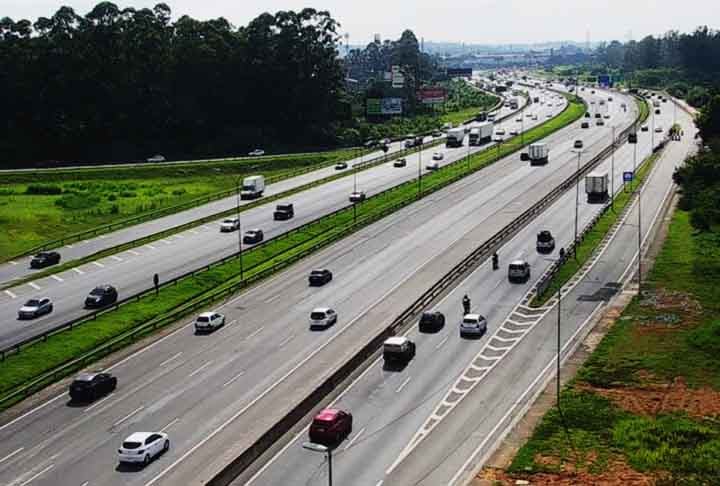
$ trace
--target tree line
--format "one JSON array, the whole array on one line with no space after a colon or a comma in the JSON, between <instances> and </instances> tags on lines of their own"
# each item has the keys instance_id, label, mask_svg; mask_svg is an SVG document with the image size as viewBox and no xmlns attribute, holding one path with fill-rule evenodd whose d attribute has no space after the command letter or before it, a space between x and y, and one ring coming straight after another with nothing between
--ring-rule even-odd
<instances>
[{"instance_id":1,"label":"tree line","mask_svg":"<svg viewBox=\"0 0 720 486\"><path fill-rule=\"evenodd\" d=\"M0 165L7 167L52 160L103 161L143 159L158 153L170 158L235 154L266 145L309 148L336 144L338 124L350 118L350 107L343 92L343 67L338 55L338 23L326 12L308 8L298 12L286 11L260 15L245 26L235 27L223 18L201 21L183 15L173 23L170 8L162 2L151 9L120 8L112 2L101 2L83 17L67 6L60 8L52 17L41 17L35 21L0 19L0 89L4 95L4 116L0 133Z\"/></svg>"}]
</instances>

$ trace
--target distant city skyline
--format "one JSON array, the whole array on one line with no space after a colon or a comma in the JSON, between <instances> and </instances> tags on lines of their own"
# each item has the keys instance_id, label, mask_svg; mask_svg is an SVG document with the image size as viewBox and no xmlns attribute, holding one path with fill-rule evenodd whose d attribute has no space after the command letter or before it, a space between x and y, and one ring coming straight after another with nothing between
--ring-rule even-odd
<instances>
[{"instance_id":1,"label":"distant city skyline","mask_svg":"<svg viewBox=\"0 0 720 486\"><path fill-rule=\"evenodd\" d=\"M592 42L616 40L627 41L630 37L638 40L647 35L660 35L670 30L689 32L701 25L720 28L720 9L711 0L687 0L680 5L669 0L649 0L589 2L573 0L545 0L541 2L530 0L477 0L473 2L446 3L435 0L396 1L366 0L359 2L332 0L266 0L262 2L246 2L234 0L212 0L201 2L194 0L165 1L172 8L174 20L185 14L197 19L224 17L236 26L245 24L263 12L275 13L280 10L298 10L310 6L319 10L328 10L341 25L341 33L348 32L352 45L364 45L372 41L376 32L383 39L397 39L404 29L410 29L427 41L475 44L527 44L566 40L585 42L588 35ZM98 4L100 0L0 0L0 17L35 20L41 16L51 16L63 5L71 6L81 16ZM120 8L151 8L159 2L155 0L119 0L115 2Z\"/></svg>"}]
</instances>

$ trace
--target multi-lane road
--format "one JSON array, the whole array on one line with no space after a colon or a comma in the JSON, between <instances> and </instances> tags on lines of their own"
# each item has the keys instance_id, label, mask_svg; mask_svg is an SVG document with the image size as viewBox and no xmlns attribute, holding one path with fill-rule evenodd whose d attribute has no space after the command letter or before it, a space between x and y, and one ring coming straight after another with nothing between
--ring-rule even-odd
<instances>
[{"instance_id":1,"label":"multi-lane road","mask_svg":"<svg viewBox=\"0 0 720 486\"><path fill-rule=\"evenodd\" d=\"M89 312L82 305L86 296L96 285L111 284L117 288L121 298L152 287L153 275L158 273L160 280L167 280L239 251L237 233L220 233L218 220L176 234L60 273L8 289L0 293L0 319L4 324L0 330L0 348L5 348ZM263 229L266 238L274 237L349 204L348 197L355 187L371 195L417 177L419 163L423 174L427 173L426 167L436 152L443 153L442 166L467 155L467 148L449 149L442 145L422 152L422 161L419 154L408 157L408 165L404 168L394 168L391 162L313 188L287 198L295 206L295 217L288 221L274 221L272 215L275 204L266 204L243 212L241 218L243 231L253 228ZM151 222L134 227L91 241L88 245L104 245L111 240L116 243L130 234L135 238L158 230L157 225L173 220L172 226L191 221L201 213L214 214L218 211L234 207L235 198L228 199L165 218L163 222ZM54 311L33 321L17 321L17 310L30 297L50 297L54 303ZM554 98L551 108L547 105L533 104L526 111L539 116L537 121L525 115L524 126L529 128L545 121L548 113L560 113L565 102ZM334 169L314 171L314 180L305 175L268 186L270 193L277 193L326 176ZM506 130L519 127L514 118L501 124ZM476 152L487 147L472 147L470 153Z\"/></svg>"},{"instance_id":2,"label":"multi-lane road","mask_svg":"<svg viewBox=\"0 0 720 486\"><path fill-rule=\"evenodd\" d=\"M183 323L162 339L110 367L120 380L118 390L102 402L83 407L68 406L67 395L60 394L0 427L0 483L17 485L32 484L92 485L133 484L200 484L251 442L351 354L391 321L403 308L472 249L526 209L575 170L576 156L569 151L574 139L582 138L586 146L585 161L610 143L610 125L626 128L637 115L633 103L625 113L617 102L610 106L611 117L606 126L580 130L579 122L547 138L552 161L545 167L530 167L515 154L364 229L221 306L229 325L210 336L194 336L189 323ZM174 441L170 452L142 472L117 468L115 452L120 441L134 430L166 430ZM339 324L323 332L310 332L306 320L313 306L330 305L339 312ZM330 267L336 276L332 283L318 290L306 287L307 271L318 266ZM346 187L338 190L345 198L353 182L345 180ZM400 169L380 167L392 175ZM478 294L473 300L479 305L484 297ZM212 227L212 239L221 237ZM412 378L404 387L415 387ZM497 293L508 286L498 284ZM466 148L455 151L464 156ZM270 220L267 207L264 221Z\"/></svg>"},{"instance_id":3,"label":"multi-lane road","mask_svg":"<svg viewBox=\"0 0 720 486\"><path fill-rule=\"evenodd\" d=\"M425 485L450 484L480 444L484 453L495 443L486 441L496 426L551 359L555 339L552 314L548 308L538 312L525 308L518 314L517 307L531 286L512 284L507 281L506 264L513 259L525 259L531 264L534 283L552 262L560 247L568 247L574 238L575 191L570 191L501 248L501 271L492 271L489 261L468 277L435 307L446 315L446 326L440 333L426 334L411 328L408 335L417 345L417 357L402 371L385 371L381 358L372 364L333 404L354 414L353 434L333 454L333 476L339 484L378 485L382 484ZM563 317L563 337L566 342L598 304L597 299L588 299L587 295L603 295L605 283L618 281L633 257L633 229L624 228L625 238L619 238L594 269L567 299ZM301 443L308 440L305 428L259 471L252 470L238 480L237 484L269 485L282 484L322 484L327 474L327 463L321 455L302 449ZM687 136L682 144L672 143L644 193L646 209L644 225L648 227L669 187L674 166L683 161L693 137ZM649 154L652 138L649 132L640 132L638 145L624 144L615 155L615 188L622 191L622 172L633 170L636 147L638 162ZM472 311L485 315L490 323L487 335L481 340L460 339L458 327L461 317L461 297L466 294L472 298ZM534 246L536 233L542 229L550 229L557 239L557 250L550 255L537 254ZM587 203L581 182L578 212L581 229L601 210L602 206ZM655 123L670 126L671 114L658 116ZM688 135L692 125L687 115L680 119ZM612 162L609 158L597 168L610 172Z\"/></svg>"}]
</instances>

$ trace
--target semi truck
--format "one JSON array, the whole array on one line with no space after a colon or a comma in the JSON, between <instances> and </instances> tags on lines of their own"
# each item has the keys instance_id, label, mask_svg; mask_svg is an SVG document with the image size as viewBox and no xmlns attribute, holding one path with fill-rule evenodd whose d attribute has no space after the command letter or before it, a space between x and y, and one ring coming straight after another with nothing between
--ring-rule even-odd
<instances>
[{"instance_id":1,"label":"semi truck","mask_svg":"<svg viewBox=\"0 0 720 486\"><path fill-rule=\"evenodd\" d=\"M446 143L446 147L459 147L463 145L463 141L465 136L465 129L461 127L457 128L453 128L447 132Z\"/></svg>"},{"instance_id":2,"label":"semi truck","mask_svg":"<svg viewBox=\"0 0 720 486\"><path fill-rule=\"evenodd\" d=\"M469 145L476 146L484 144L490 141L492 137L493 131L493 124L489 122L486 123L478 124L471 128L469 136Z\"/></svg>"},{"instance_id":3,"label":"semi truck","mask_svg":"<svg viewBox=\"0 0 720 486\"><path fill-rule=\"evenodd\" d=\"M542 165L547 164L548 160L549 152L549 147L544 143L534 143L528 146L528 154L530 161L530 165Z\"/></svg>"},{"instance_id":4,"label":"semi truck","mask_svg":"<svg viewBox=\"0 0 720 486\"><path fill-rule=\"evenodd\" d=\"M253 199L261 197L264 191L265 187L265 181L264 176L260 175L256 175L254 176L250 176L243 179L242 189L240 194L242 199Z\"/></svg>"},{"instance_id":5,"label":"semi truck","mask_svg":"<svg viewBox=\"0 0 720 486\"><path fill-rule=\"evenodd\" d=\"M588 174L585 179L585 188L587 196L587 202L595 204L600 203L605 203L609 197L608 190L609 180L608 173L596 171Z\"/></svg>"}]
</instances>

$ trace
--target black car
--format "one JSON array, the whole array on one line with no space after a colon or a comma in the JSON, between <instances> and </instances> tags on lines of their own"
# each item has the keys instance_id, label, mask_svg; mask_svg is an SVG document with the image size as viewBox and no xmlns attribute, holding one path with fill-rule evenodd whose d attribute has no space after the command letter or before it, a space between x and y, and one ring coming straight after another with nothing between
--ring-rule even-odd
<instances>
[{"instance_id":1,"label":"black car","mask_svg":"<svg viewBox=\"0 0 720 486\"><path fill-rule=\"evenodd\" d=\"M660 109L656 109L654 113L657 115L660 115L661 113Z\"/></svg>"},{"instance_id":2,"label":"black car","mask_svg":"<svg viewBox=\"0 0 720 486\"><path fill-rule=\"evenodd\" d=\"M596 119L602 118L602 114L600 113L596 113L595 116Z\"/></svg>"},{"instance_id":3,"label":"black car","mask_svg":"<svg viewBox=\"0 0 720 486\"><path fill-rule=\"evenodd\" d=\"M309 286L321 286L331 281L333 277L332 272L327 269L320 269L311 271L309 278Z\"/></svg>"},{"instance_id":4,"label":"black car","mask_svg":"<svg viewBox=\"0 0 720 486\"><path fill-rule=\"evenodd\" d=\"M287 203L285 204L278 204L274 213L274 220L286 220L290 219L294 217L294 207L292 203Z\"/></svg>"},{"instance_id":5,"label":"black car","mask_svg":"<svg viewBox=\"0 0 720 486\"><path fill-rule=\"evenodd\" d=\"M587 118L590 118L591 116L590 112L586 112L584 116Z\"/></svg>"},{"instance_id":6,"label":"black car","mask_svg":"<svg viewBox=\"0 0 720 486\"><path fill-rule=\"evenodd\" d=\"M118 300L118 292L112 285L102 285L93 289L85 300L85 308L98 308L113 304Z\"/></svg>"},{"instance_id":7,"label":"black car","mask_svg":"<svg viewBox=\"0 0 720 486\"><path fill-rule=\"evenodd\" d=\"M419 324L419 332L436 332L443 328L445 324L445 317L442 313L438 311L432 312L423 312L420 319Z\"/></svg>"},{"instance_id":8,"label":"black car","mask_svg":"<svg viewBox=\"0 0 720 486\"><path fill-rule=\"evenodd\" d=\"M581 124L581 128L585 129L589 128L589 124L588 122L584 122Z\"/></svg>"},{"instance_id":9,"label":"black car","mask_svg":"<svg viewBox=\"0 0 720 486\"><path fill-rule=\"evenodd\" d=\"M50 251L48 252L41 252L36 255L31 259L30 266L32 268L42 268L53 265L58 264L60 261L61 257L59 253L54 251Z\"/></svg>"},{"instance_id":10,"label":"black car","mask_svg":"<svg viewBox=\"0 0 720 486\"><path fill-rule=\"evenodd\" d=\"M72 401L81 402L90 402L95 400L114 391L117 386L117 378L108 373L82 373L76 377L69 387L69 393Z\"/></svg>"},{"instance_id":11,"label":"black car","mask_svg":"<svg viewBox=\"0 0 720 486\"><path fill-rule=\"evenodd\" d=\"M246 232L243 238L243 243L248 244L254 244L262 242L264 238L264 234L262 230L258 229L253 229Z\"/></svg>"},{"instance_id":12,"label":"black car","mask_svg":"<svg viewBox=\"0 0 720 486\"><path fill-rule=\"evenodd\" d=\"M549 230L541 230L537 235L536 248L539 253L549 253L555 250L555 242L554 238Z\"/></svg>"}]
</instances>

